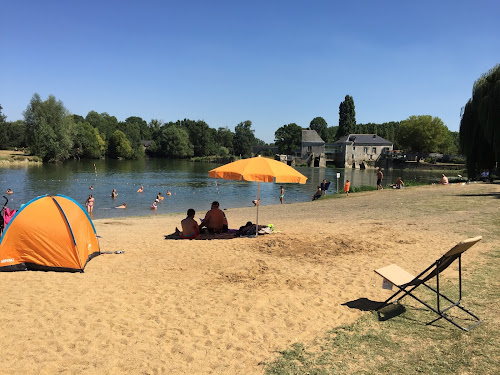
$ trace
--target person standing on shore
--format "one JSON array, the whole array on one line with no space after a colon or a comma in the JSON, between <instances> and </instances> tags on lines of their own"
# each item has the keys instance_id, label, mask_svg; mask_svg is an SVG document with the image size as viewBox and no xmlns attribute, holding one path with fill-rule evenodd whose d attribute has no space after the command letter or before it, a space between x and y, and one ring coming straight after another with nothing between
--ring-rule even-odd
<instances>
[{"instance_id":1,"label":"person standing on shore","mask_svg":"<svg viewBox=\"0 0 500 375\"><path fill-rule=\"evenodd\" d=\"M349 196L350 185L350 181L348 180L346 180L346 182L344 186L344 191L346 194L346 196Z\"/></svg>"},{"instance_id":2,"label":"person standing on shore","mask_svg":"<svg viewBox=\"0 0 500 375\"><path fill-rule=\"evenodd\" d=\"M280 186L280 203L283 204L284 192L284 190L283 186Z\"/></svg>"},{"instance_id":3,"label":"person standing on shore","mask_svg":"<svg viewBox=\"0 0 500 375\"><path fill-rule=\"evenodd\" d=\"M383 177L383 173L381 169L379 168L378 167L377 176L377 190L383 190L382 183Z\"/></svg>"},{"instance_id":4,"label":"person standing on shore","mask_svg":"<svg viewBox=\"0 0 500 375\"><path fill-rule=\"evenodd\" d=\"M85 205L89 214L92 214L93 210L93 207L95 200L92 195L91 193L85 203Z\"/></svg>"}]
</instances>

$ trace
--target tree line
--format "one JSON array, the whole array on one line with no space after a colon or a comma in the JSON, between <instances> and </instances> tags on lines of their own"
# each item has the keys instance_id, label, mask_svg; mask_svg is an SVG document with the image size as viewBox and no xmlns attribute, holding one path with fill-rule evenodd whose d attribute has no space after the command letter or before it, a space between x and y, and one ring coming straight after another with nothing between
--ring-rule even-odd
<instances>
[{"instance_id":1,"label":"tree line","mask_svg":"<svg viewBox=\"0 0 500 375\"><path fill-rule=\"evenodd\" d=\"M251 121L245 121L236 125L234 132L227 127L211 128L206 122L186 119L167 123L154 119L149 123L137 116L128 117L125 121L118 121L116 117L108 114L91 111L85 116L70 114L63 104L51 94L44 102L38 94L34 94L24 113L24 119L8 123L0 105L0 149L17 147L29 149L30 153L39 157L44 161L60 161L72 158L87 158L92 159L105 157L133 159L144 157L145 151L152 156L175 158L203 157L215 155L223 157L234 155L245 157L251 156L252 146L266 144L255 136Z\"/></svg>"}]
</instances>

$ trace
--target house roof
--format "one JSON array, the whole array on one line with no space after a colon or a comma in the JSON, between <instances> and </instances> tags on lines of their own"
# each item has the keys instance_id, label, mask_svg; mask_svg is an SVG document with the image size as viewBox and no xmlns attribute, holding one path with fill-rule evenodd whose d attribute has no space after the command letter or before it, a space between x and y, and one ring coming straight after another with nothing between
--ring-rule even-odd
<instances>
[{"instance_id":1,"label":"house roof","mask_svg":"<svg viewBox=\"0 0 500 375\"><path fill-rule=\"evenodd\" d=\"M358 145L392 145L392 142L389 141L375 134L350 134L346 136L343 136L333 144L354 143Z\"/></svg>"},{"instance_id":2,"label":"house roof","mask_svg":"<svg viewBox=\"0 0 500 375\"><path fill-rule=\"evenodd\" d=\"M302 130L302 143L311 143L322 144L326 143L324 141L318 134L315 130Z\"/></svg>"}]
</instances>

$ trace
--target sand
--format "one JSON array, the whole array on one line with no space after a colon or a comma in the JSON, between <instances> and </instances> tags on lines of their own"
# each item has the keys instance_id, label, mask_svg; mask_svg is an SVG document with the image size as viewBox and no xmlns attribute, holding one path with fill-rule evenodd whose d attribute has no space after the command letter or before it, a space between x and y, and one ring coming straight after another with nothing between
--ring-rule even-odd
<instances>
[{"instance_id":1,"label":"sand","mask_svg":"<svg viewBox=\"0 0 500 375\"><path fill-rule=\"evenodd\" d=\"M484 239L464 256L465 278L493 245L492 225L482 219L498 211L499 185L469 184L470 185L432 186L358 193L347 197L306 203L262 206L259 215L262 224L272 223L279 232L261 237L203 241L165 240L163 236L172 233L184 215L173 214L121 219L103 219L95 221L102 251L124 250L124 254L105 254L91 260L83 273L28 272L0 273L2 302L0 308L1 342L0 373L56 374L263 374L264 364L276 358L280 351L296 342L309 343L333 327L349 323L370 312L349 308L346 303L364 298L382 302L390 293L381 289L381 279L372 270L391 263L398 263L410 272L417 273L462 239L482 234ZM226 210L231 227L238 227L255 218L255 207Z\"/></svg>"}]
</instances>

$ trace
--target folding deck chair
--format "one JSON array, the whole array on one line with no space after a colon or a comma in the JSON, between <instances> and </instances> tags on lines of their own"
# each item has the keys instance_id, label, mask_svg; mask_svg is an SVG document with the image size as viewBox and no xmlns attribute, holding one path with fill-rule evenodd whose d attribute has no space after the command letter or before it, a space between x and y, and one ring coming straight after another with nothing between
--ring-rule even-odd
<instances>
[{"instance_id":1,"label":"folding deck chair","mask_svg":"<svg viewBox=\"0 0 500 375\"><path fill-rule=\"evenodd\" d=\"M404 294L396 300L397 303L407 295L411 296L432 311L436 313L438 317L427 324L431 324L443 318L464 331L469 331L481 322L478 317L461 305L462 293L461 260L462 253L480 241L483 237L479 236L460 242L416 277L394 264L389 265L375 270L374 271L399 289L398 291L376 308L380 318L380 310L386 306L401 293ZM457 302L452 300L440 292L440 274L458 258L459 264L459 294ZM474 322L470 327L464 327L459 324L446 312L453 307L457 307L473 318ZM436 294L436 309L413 294L414 290L422 284ZM452 304L442 309L440 303L441 297ZM436 277L436 288L431 287L427 282Z\"/></svg>"}]
</instances>

